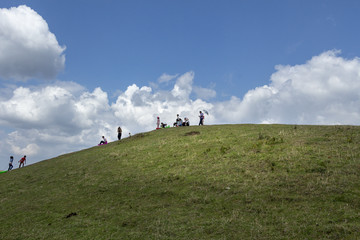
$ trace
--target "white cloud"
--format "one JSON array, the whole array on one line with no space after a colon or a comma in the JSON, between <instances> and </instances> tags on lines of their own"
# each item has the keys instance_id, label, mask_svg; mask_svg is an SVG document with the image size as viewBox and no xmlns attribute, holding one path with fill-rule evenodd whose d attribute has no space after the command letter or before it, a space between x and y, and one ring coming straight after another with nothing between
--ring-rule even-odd
<instances>
[{"instance_id":1,"label":"white cloud","mask_svg":"<svg viewBox=\"0 0 360 240\"><path fill-rule=\"evenodd\" d=\"M18 7L14 7L9 9L3 8L0 9L0 78L7 79L22 80L26 80L31 78L50 79L54 78L64 67L65 61L64 51L66 47L60 47L54 34L50 32L46 21L32 9L24 5Z\"/></svg>"},{"instance_id":2,"label":"white cloud","mask_svg":"<svg viewBox=\"0 0 360 240\"><path fill-rule=\"evenodd\" d=\"M158 82L161 83L167 83L172 80L176 78L179 74L172 75L166 74L168 73L164 73L158 78Z\"/></svg>"},{"instance_id":3,"label":"white cloud","mask_svg":"<svg viewBox=\"0 0 360 240\"><path fill-rule=\"evenodd\" d=\"M0 125L9 131L0 132L5 140L6 148L9 154L27 155L31 158L43 159L64 153L95 145L99 142L102 135L107 135L109 140L115 140L115 131L118 123L111 110L108 100L107 93L103 92L99 87L92 92L85 91L78 96L79 87L72 83L61 83L60 86L47 86L36 89L32 89L21 87L17 88L10 99L0 102Z\"/></svg>"},{"instance_id":4,"label":"white cloud","mask_svg":"<svg viewBox=\"0 0 360 240\"><path fill-rule=\"evenodd\" d=\"M359 58L349 60L338 56L341 52L334 50L325 52L313 58L304 64L293 66L286 66L280 65L276 66L276 71L271 77L271 82L269 86L262 86L248 92L243 99L233 98L230 101L217 103L216 108L217 119L223 122L284 123L309 124L360 124L360 63Z\"/></svg>"},{"instance_id":5,"label":"white cloud","mask_svg":"<svg viewBox=\"0 0 360 240\"><path fill-rule=\"evenodd\" d=\"M192 89L192 85L194 77L194 72L187 72L178 78L176 82L174 87L171 92L173 96L183 100L187 100L189 97L191 93Z\"/></svg>"},{"instance_id":6,"label":"white cloud","mask_svg":"<svg viewBox=\"0 0 360 240\"><path fill-rule=\"evenodd\" d=\"M38 145L36 144L28 144L25 148L21 148L15 145L12 145L12 152L17 155L23 155L21 154L27 155L25 154L32 156L38 154L40 149Z\"/></svg>"},{"instance_id":7,"label":"white cloud","mask_svg":"<svg viewBox=\"0 0 360 240\"><path fill-rule=\"evenodd\" d=\"M29 88L18 87L14 92L12 98L6 101L0 102L0 109L1 115L0 121L3 121L11 125L23 126L25 125L29 128L42 126L43 127L49 127L50 124L57 123L60 125L67 119L67 116L72 115L73 110L69 106L69 102L71 102L71 93L63 88L57 87L51 87L50 86L32 92Z\"/></svg>"},{"instance_id":8,"label":"white cloud","mask_svg":"<svg viewBox=\"0 0 360 240\"><path fill-rule=\"evenodd\" d=\"M208 100L212 98L216 97L216 91L212 89L199 87L194 85L193 90L197 97L201 99Z\"/></svg>"}]
</instances>

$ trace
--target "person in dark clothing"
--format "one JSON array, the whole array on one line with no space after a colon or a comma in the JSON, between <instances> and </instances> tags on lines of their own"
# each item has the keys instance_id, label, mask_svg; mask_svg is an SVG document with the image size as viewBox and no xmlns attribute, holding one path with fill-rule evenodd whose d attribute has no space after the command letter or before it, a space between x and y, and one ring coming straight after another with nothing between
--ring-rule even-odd
<instances>
[{"instance_id":1,"label":"person in dark clothing","mask_svg":"<svg viewBox=\"0 0 360 240\"><path fill-rule=\"evenodd\" d=\"M201 110L199 113L201 114L199 116L200 120L199 125L204 125L204 120L205 116L204 118L204 112L203 114Z\"/></svg>"},{"instance_id":2,"label":"person in dark clothing","mask_svg":"<svg viewBox=\"0 0 360 240\"><path fill-rule=\"evenodd\" d=\"M122 132L122 130L120 126L118 128L118 140L121 140Z\"/></svg>"}]
</instances>

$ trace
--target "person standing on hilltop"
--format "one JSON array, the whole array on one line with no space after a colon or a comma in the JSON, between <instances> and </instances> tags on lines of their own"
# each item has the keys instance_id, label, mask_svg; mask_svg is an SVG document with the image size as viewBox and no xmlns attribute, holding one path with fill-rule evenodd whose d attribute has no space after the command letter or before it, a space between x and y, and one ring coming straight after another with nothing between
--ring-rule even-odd
<instances>
[{"instance_id":1,"label":"person standing on hilltop","mask_svg":"<svg viewBox=\"0 0 360 240\"><path fill-rule=\"evenodd\" d=\"M204 112L203 114L201 110L199 113L201 114L199 116L200 120L199 125L204 125Z\"/></svg>"},{"instance_id":2,"label":"person standing on hilltop","mask_svg":"<svg viewBox=\"0 0 360 240\"><path fill-rule=\"evenodd\" d=\"M119 125L117 132L118 130L118 140L121 140L122 132L122 130L120 126Z\"/></svg>"},{"instance_id":3,"label":"person standing on hilltop","mask_svg":"<svg viewBox=\"0 0 360 240\"><path fill-rule=\"evenodd\" d=\"M22 164L23 168L25 163L26 163L26 155L23 156L25 157L22 157L19 161L20 165L19 163L19 167L20 169Z\"/></svg>"},{"instance_id":4,"label":"person standing on hilltop","mask_svg":"<svg viewBox=\"0 0 360 240\"><path fill-rule=\"evenodd\" d=\"M160 119L161 118L157 117L157 128L155 129L159 129L160 127Z\"/></svg>"}]
</instances>

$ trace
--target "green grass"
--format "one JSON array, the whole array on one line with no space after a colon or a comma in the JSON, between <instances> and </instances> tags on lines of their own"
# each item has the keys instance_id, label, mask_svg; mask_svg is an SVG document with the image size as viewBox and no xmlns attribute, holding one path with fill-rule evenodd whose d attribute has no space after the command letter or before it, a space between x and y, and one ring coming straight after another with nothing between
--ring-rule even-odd
<instances>
[{"instance_id":1,"label":"green grass","mask_svg":"<svg viewBox=\"0 0 360 240\"><path fill-rule=\"evenodd\" d=\"M221 125L215 126L187 127L165 129L144 133L116 142L61 156L0 175L0 239L360 239L360 127L348 126L243 125Z\"/></svg>"}]
</instances>

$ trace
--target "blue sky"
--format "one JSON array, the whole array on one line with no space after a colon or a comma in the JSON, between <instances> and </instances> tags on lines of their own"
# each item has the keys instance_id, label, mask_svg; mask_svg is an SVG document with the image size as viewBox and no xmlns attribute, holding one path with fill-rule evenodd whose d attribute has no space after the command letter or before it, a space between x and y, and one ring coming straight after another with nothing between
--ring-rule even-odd
<instances>
[{"instance_id":1,"label":"blue sky","mask_svg":"<svg viewBox=\"0 0 360 240\"><path fill-rule=\"evenodd\" d=\"M209 124L248 123L323 124L357 124L360 119L359 97L356 93L360 77L358 68L360 52L360 35L357 29L360 18L360 2L355 0L336 1L332 0L259 0L137 1L84 0L70 1L31 1L1 0L0 8L0 45L6 46L0 52L0 134L6 140L0 147L2 159L28 152L37 161L63 153L91 146L104 134L113 141L117 137L111 132L119 125L123 126L125 134L152 130L157 115L170 124L177 112L189 117L193 124L197 123L199 109L210 109L210 114L205 122ZM19 13L21 4L26 6L21 10L30 17L25 21ZM28 99L22 104L20 95L25 93ZM42 29L43 37L37 38L38 29ZM58 64L50 66L54 60ZM44 153L43 148L51 149ZM6 166L7 159L1 164ZM51 126L59 130L54 132Z\"/></svg>"},{"instance_id":2,"label":"blue sky","mask_svg":"<svg viewBox=\"0 0 360 240\"><path fill-rule=\"evenodd\" d=\"M133 83L140 85L156 80L163 72L170 74L184 73L191 70L196 73L196 81L200 86L217 88L217 98L226 98L232 95L243 95L250 89L267 84L276 64L301 64L313 56L330 49L341 49L343 57L358 57L360 37L356 30L360 17L357 13L360 7L360 2L348 0L344 1L237 1L87 1L12 1L1 1L2 8L26 4L37 12L47 21L51 32L55 34L60 45L66 46L66 66L63 73L59 74L57 78L78 82L91 89L100 85L104 90L110 91L115 88L124 88Z\"/></svg>"}]
</instances>

